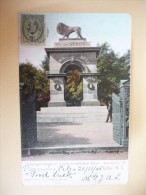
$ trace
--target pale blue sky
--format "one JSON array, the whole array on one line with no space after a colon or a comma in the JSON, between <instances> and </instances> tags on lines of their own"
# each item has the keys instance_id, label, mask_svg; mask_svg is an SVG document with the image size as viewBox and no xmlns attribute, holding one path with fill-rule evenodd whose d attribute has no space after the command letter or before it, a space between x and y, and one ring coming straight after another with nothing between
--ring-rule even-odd
<instances>
[{"instance_id":1,"label":"pale blue sky","mask_svg":"<svg viewBox=\"0 0 146 195\"><path fill-rule=\"evenodd\" d=\"M96 46L98 42L100 45L105 42L108 42L113 50L120 55L122 55L127 52L128 49L131 49L131 19L130 15L126 14L98 14L90 13L82 14L84 13L78 14L60 14L56 13L58 14L45 14L46 16L46 23L47 27L49 30L49 34L46 41L46 46L21 46L20 44L19 51L19 61L22 62L30 61L32 63L36 66L40 66L39 65L44 58L46 54L44 48L47 47L52 47L54 46L54 42L57 42L62 36L57 33L56 30L57 23L60 22L67 24L65 25L74 26L80 26L82 30L82 36L87 39L87 41L91 42L91 46ZM69 36L72 37L76 38L76 36L75 32Z\"/></svg>"}]
</instances>

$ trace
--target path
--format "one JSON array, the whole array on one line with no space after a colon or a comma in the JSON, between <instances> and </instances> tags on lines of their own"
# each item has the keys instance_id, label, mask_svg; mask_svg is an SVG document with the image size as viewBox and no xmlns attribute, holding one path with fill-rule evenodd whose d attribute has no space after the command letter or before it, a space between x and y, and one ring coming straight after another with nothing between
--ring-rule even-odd
<instances>
[{"instance_id":1,"label":"path","mask_svg":"<svg viewBox=\"0 0 146 195\"><path fill-rule=\"evenodd\" d=\"M46 108L42 109L42 111L38 113L37 133L38 139L38 143L31 148L29 148L29 153L36 155L40 154L47 155L52 159L56 158L56 154L60 159L60 157L68 159L67 155L72 153L72 158L79 158L79 155L83 160L85 155L87 159L93 158L92 159L97 158L97 152L99 157L100 158L105 158L101 153L115 153L115 158L127 158L127 148L124 148L113 140L113 127L112 123L105 123L106 115L107 115L107 111L105 107L99 107L99 109L96 107L84 107L80 109L71 107L71 108L67 107L63 108L53 108L49 107L51 108ZM116 156L116 151L118 155L120 151L120 155ZM55 154L54 157L50 154ZM66 154L66 158L64 155L62 154ZM107 154L105 155L107 158Z\"/></svg>"}]
</instances>

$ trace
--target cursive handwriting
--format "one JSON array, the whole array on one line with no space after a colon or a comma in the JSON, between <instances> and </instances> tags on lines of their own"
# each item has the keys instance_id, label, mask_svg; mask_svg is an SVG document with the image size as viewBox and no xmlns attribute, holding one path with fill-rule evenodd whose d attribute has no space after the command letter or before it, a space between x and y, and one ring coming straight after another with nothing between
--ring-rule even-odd
<instances>
[{"instance_id":1,"label":"cursive handwriting","mask_svg":"<svg viewBox=\"0 0 146 195\"><path fill-rule=\"evenodd\" d=\"M88 183L90 184L95 183L99 184L108 183L121 183L127 181L127 162L125 161L120 161L114 162L116 161L111 161L107 163L107 161L102 161L95 163L90 162L92 163L75 162L69 163L65 162L63 163L58 161L57 163L43 162L34 163L32 160L32 162L28 162L24 161L23 164L23 170L22 168L23 175L23 179L26 183L31 181L34 183L36 182L37 184L41 183L45 183L49 184L50 181L56 183L54 182L60 183L67 182L72 183L70 182L77 183Z\"/></svg>"}]
</instances>

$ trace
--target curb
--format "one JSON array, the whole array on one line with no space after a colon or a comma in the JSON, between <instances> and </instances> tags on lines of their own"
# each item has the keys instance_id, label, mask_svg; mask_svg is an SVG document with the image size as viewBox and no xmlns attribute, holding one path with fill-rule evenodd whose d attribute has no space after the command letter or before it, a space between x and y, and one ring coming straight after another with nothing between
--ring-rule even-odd
<instances>
[{"instance_id":1,"label":"curb","mask_svg":"<svg viewBox=\"0 0 146 195\"><path fill-rule=\"evenodd\" d=\"M126 152L128 151L128 147L121 147L123 146L115 147L97 147L95 146L91 147L87 146L88 147L83 146L71 147L73 146L69 147L40 147L28 148L22 149L22 155L29 155L27 156L34 155L51 154L66 154L83 153L113 153Z\"/></svg>"}]
</instances>

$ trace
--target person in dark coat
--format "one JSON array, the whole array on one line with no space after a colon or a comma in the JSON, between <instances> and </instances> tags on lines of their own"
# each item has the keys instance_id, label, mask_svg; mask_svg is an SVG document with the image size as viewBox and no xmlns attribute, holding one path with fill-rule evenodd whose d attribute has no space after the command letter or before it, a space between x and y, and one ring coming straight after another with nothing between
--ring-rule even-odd
<instances>
[{"instance_id":1,"label":"person in dark coat","mask_svg":"<svg viewBox=\"0 0 146 195\"><path fill-rule=\"evenodd\" d=\"M107 119L106 117L106 122L108 122L108 121L111 122L112 122L112 101L109 101L108 104L107 108L108 110ZM111 121L109 121L109 120L110 120Z\"/></svg>"}]
</instances>

